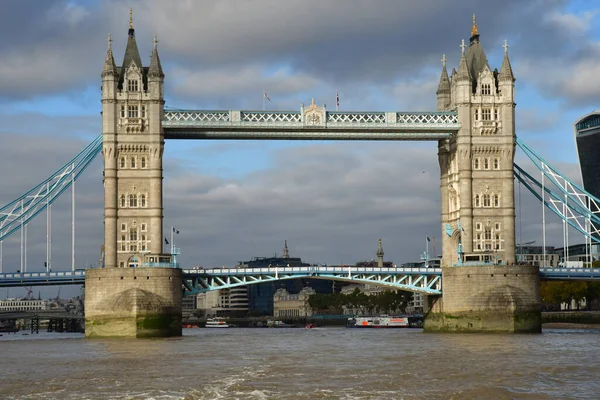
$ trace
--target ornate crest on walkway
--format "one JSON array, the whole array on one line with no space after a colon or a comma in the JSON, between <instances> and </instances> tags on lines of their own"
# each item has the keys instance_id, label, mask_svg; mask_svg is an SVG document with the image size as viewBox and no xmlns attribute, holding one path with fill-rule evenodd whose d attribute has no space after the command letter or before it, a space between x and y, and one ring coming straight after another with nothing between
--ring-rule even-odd
<instances>
[{"instance_id":1,"label":"ornate crest on walkway","mask_svg":"<svg viewBox=\"0 0 600 400\"><path fill-rule=\"evenodd\" d=\"M320 107L315 104L315 100L313 98L310 106L304 112L304 124L308 126L319 126L324 124L325 117L324 107Z\"/></svg>"}]
</instances>

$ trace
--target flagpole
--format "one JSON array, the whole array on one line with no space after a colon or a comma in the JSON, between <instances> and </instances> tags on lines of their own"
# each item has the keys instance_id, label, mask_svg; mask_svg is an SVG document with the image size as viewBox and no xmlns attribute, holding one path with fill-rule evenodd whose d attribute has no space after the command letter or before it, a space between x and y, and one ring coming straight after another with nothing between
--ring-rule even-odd
<instances>
[{"instance_id":1,"label":"flagpole","mask_svg":"<svg viewBox=\"0 0 600 400\"><path fill-rule=\"evenodd\" d=\"M262 105L262 108L264 112L265 110L265 96L266 98L265 93L266 93L263 87Z\"/></svg>"},{"instance_id":2,"label":"flagpole","mask_svg":"<svg viewBox=\"0 0 600 400\"><path fill-rule=\"evenodd\" d=\"M171 254L173 257L174 247L174 241L173 243L174 237L174 228L175 227L171 226Z\"/></svg>"},{"instance_id":3,"label":"flagpole","mask_svg":"<svg viewBox=\"0 0 600 400\"><path fill-rule=\"evenodd\" d=\"M428 260L429 256L428 246L429 242L428 236L426 236L426 254L425 267L427 267Z\"/></svg>"}]
</instances>

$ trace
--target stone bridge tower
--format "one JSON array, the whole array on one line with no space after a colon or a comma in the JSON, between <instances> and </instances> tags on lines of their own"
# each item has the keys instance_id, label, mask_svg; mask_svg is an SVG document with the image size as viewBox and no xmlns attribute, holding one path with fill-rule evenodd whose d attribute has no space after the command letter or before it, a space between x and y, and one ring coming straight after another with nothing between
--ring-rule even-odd
<instances>
[{"instance_id":1,"label":"stone bridge tower","mask_svg":"<svg viewBox=\"0 0 600 400\"><path fill-rule=\"evenodd\" d=\"M144 67L139 54L131 16L125 53L121 67L115 65L109 35L109 45L102 74L102 106L105 207L105 268L139 266L146 259L158 262L158 257L162 252L163 224L162 185L162 158L164 146L164 136L162 126L163 104L163 83L164 77L157 49L156 37L149 67Z\"/></svg>"},{"instance_id":2,"label":"stone bridge tower","mask_svg":"<svg viewBox=\"0 0 600 400\"><path fill-rule=\"evenodd\" d=\"M468 51L463 40L460 66L448 76L444 57L441 77L437 93L439 111L456 110L461 127L457 135L439 142L438 151L441 173L443 257L442 268L442 297L433 299L431 308L426 317L424 327L425 331L462 332L541 332L539 269L534 266L515 265L515 223L513 167L515 143L514 79L506 43L503 62L500 71L490 69L481 44L477 25L474 17Z\"/></svg>"},{"instance_id":3,"label":"stone bridge tower","mask_svg":"<svg viewBox=\"0 0 600 400\"><path fill-rule=\"evenodd\" d=\"M164 138L162 126L163 106L163 73L158 54L156 37L149 66L144 68L139 53L130 12L130 22L126 49L121 67L115 66L110 37L102 74L102 115L105 211L104 268L86 270L86 294L85 299L86 337L136 337L181 336L182 271L171 264L171 255L162 253L163 224L162 187L162 161ZM149 263L156 263L155 268L149 268Z\"/></svg>"},{"instance_id":4,"label":"stone bridge tower","mask_svg":"<svg viewBox=\"0 0 600 400\"><path fill-rule=\"evenodd\" d=\"M468 49L463 40L461 60L457 72L454 68L449 78L444 55L441 76L437 92L438 111L456 110L461 128L456 136L439 142L438 153L441 172L442 233L443 265L447 266L468 263L513 263L515 259L515 221L513 169L515 142L515 125L514 78L506 43L503 62L500 70L491 70L481 43L477 25L474 17Z\"/></svg>"}]
</instances>

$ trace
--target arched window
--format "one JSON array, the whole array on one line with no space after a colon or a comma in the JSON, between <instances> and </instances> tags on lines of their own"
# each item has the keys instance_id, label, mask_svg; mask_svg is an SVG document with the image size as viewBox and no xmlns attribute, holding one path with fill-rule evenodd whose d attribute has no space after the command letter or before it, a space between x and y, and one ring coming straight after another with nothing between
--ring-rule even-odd
<instances>
[{"instance_id":1,"label":"arched window","mask_svg":"<svg viewBox=\"0 0 600 400\"><path fill-rule=\"evenodd\" d=\"M484 194L483 197L483 207L489 207L491 206L491 202L490 195L488 194Z\"/></svg>"},{"instance_id":2,"label":"arched window","mask_svg":"<svg viewBox=\"0 0 600 400\"><path fill-rule=\"evenodd\" d=\"M493 198L494 207L499 207L499 195L495 194L494 193Z\"/></svg>"},{"instance_id":3,"label":"arched window","mask_svg":"<svg viewBox=\"0 0 600 400\"><path fill-rule=\"evenodd\" d=\"M135 157L131 157L131 163L130 161L131 168L136 168L136 161Z\"/></svg>"},{"instance_id":4,"label":"arched window","mask_svg":"<svg viewBox=\"0 0 600 400\"><path fill-rule=\"evenodd\" d=\"M494 158L493 163L493 169L498 171L499 167L500 162L498 158Z\"/></svg>"},{"instance_id":5,"label":"arched window","mask_svg":"<svg viewBox=\"0 0 600 400\"><path fill-rule=\"evenodd\" d=\"M121 105L120 110L120 114L121 118L125 118L125 106L123 105Z\"/></svg>"},{"instance_id":6,"label":"arched window","mask_svg":"<svg viewBox=\"0 0 600 400\"><path fill-rule=\"evenodd\" d=\"M474 158L474 168L475 170L479 170L480 169L480 165L479 158Z\"/></svg>"},{"instance_id":7,"label":"arched window","mask_svg":"<svg viewBox=\"0 0 600 400\"><path fill-rule=\"evenodd\" d=\"M131 228L130 231L130 241L137 241L137 229L133 228Z\"/></svg>"},{"instance_id":8,"label":"arched window","mask_svg":"<svg viewBox=\"0 0 600 400\"><path fill-rule=\"evenodd\" d=\"M120 162L120 166L121 168L125 168L126 166L126 164L125 157L121 157Z\"/></svg>"},{"instance_id":9,"label":"arched window","mask_svg":"<svg viewBox=\"0 0 600 400\"><path fill-rule=\"evenodd\" d=\"M475 196L475 207L480 207L480 196L481 195L477 194Z\"/></svg>"},{"instance_id":10,"label":"arched window","mask_svg":"<svg viewBox=\"0 0 600 400\"><path fill-rule=\"evenodd\" d=\"M474 114L474 120L477 121L479 120L479 109L476 108Z\"/></svg>"},{"instance_id":11,"label":"arched window","mask_svg":"<svg viewBox=\"0 0 600 400\"><path fill-rule=\"evenodd\" d=\"M140 194L140 207L146 207L146 195L142 194L141 196Z\"/></svg>"},{"instance_id":12,"label":"arched window","mask_svg":"<svg viewBox=\"0 0 600 400\"><path fill-rule=\"evenodd\" d=\"M133 194L130 194L129 197L129 207L138 207L137 202L137 195Z\"/></svg>"},{"instance_id":13,"label":"arched window","mask_svg":"<svg viewBox=\"0 0 600 400\"><path fill-rule=\"evenodd\" d=\"M122 208L124 208L126 205L126 198L124 194L122 194L120 198L120 203Z\"/></svg>"},{"instance_id":14,"label":"arched window","mask_svg":"<svg viewBox=\"0 0 600 400\"><path fill-rule=\"evenodd\" d=\"M146 168L146 159L147 158L143 157L141 159L141 168Z\"/></svg>"},{"instance_id":15,"label":"arched window","mask_svg":"<svg viewBox=\"0 0 600 400\"><path fill-rule=\"evenodd\" d=\"M145 106L141 106L141 117L144 118L146 117L146 113Z\"/></svg>"},{"instance_id":16,"label":"arched window","mask_svg":"<svg viewBox=\"0 0 600 400\"><path fill-rule=\"evenodd\" d=\"M489 160L488 158L484 158L483 163L483 169L485 170L489 170Z\"/></svg>"}]
</instances>

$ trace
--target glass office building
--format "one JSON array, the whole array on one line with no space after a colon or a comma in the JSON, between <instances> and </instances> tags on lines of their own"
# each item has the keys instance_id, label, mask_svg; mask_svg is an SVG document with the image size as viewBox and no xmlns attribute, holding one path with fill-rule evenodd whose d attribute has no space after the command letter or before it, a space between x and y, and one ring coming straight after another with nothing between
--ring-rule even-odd
<instances>
[{"instance_id":1,"label":"glass office building","mask_svg":"<svg viewBox=\"0 0 600 400\"><path fill-rule=\"evenodd\" d=\"M574 126L574 132L583 186L585 190L597 198L600 198L600 110L596 110L578 120ZM593 253L598 253L598 244L593 243Z\"/></svg>"},{"instance_id":2,"label":"glass office building","mask_svg":"<svg viewBox=\"0 0 600 400\"><path fill-rule=\"evenodd\" d=\"M575 125L575 137L580 167L584 189L596 197L600 199L600 109L580 119Z\"/></svg>"}]
</instances>

